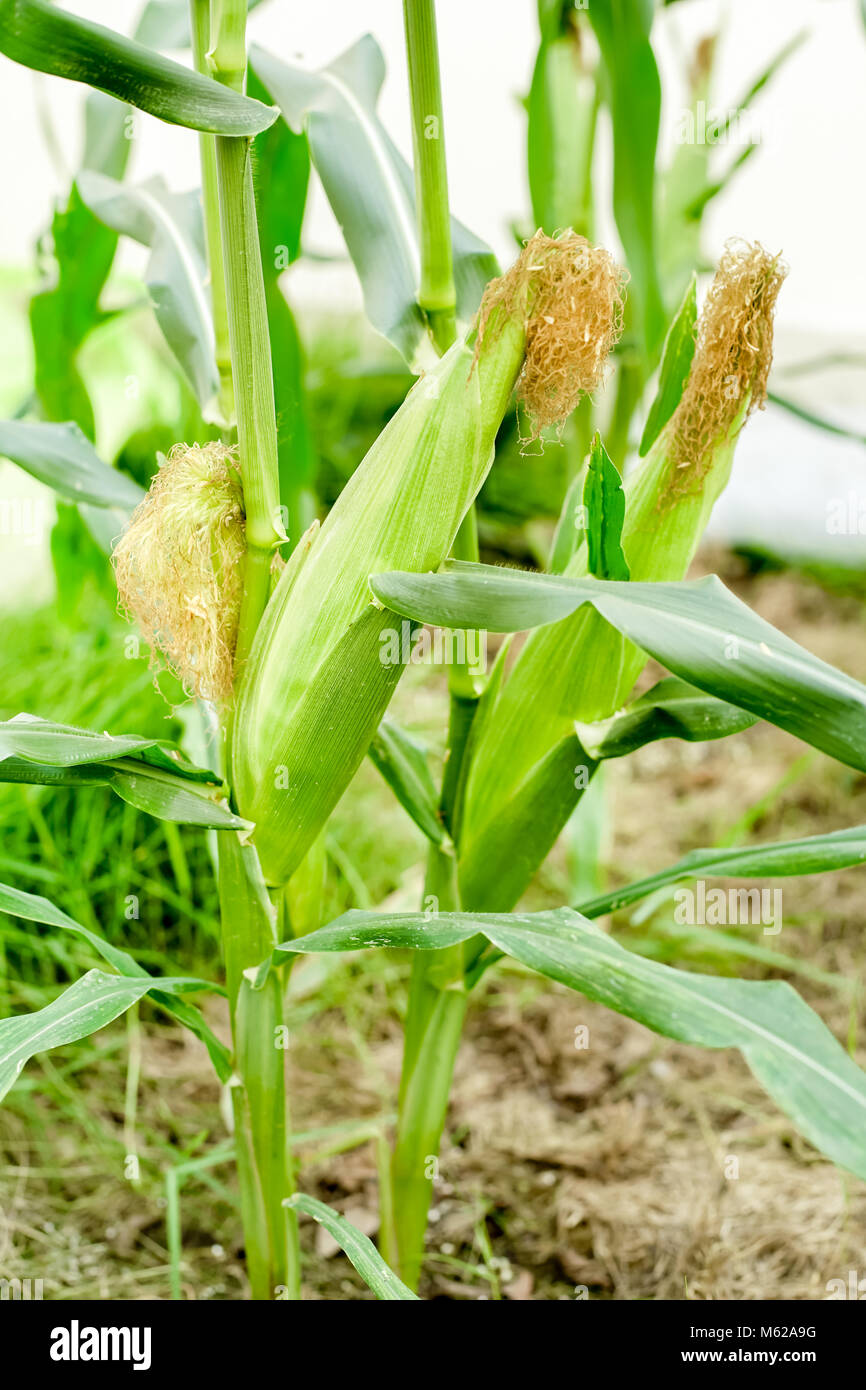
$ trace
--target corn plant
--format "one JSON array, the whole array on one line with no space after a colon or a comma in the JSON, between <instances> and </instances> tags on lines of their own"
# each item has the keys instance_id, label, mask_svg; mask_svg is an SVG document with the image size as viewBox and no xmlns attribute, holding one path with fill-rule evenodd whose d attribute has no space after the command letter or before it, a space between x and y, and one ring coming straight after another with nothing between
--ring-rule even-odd
<instances>
[{"instance_id":1,"label":"corn plant","mask_svg":"<svg viewBox=\"0 0 866 1390\"><path fill-rule=\"evenodd\" d=\"M206 430L167 453L147 492L93 451L69 339L66 393L38 419L0 423L0 449L69 498L124 521L112 553L120 600L193 701L209 734L207 768L172 744L133 735L96 733L22 715L0 727L0 777L44 785L101 785L158 818L212 829L217 839L224 982L159 976L40 896L0 886L0 911L76 934L105 960L40 1011L0 1021L0 1095L34 1054L90 1035L146 996L202 1041L230 1098L245 1255L253 1298L301 1298L300 1210L326 1225L380 1299L416 1298L435 1158L445 1122L451 1075L472 990L504 955L681 1042L739 1049L770 1094L821 1153L866 1178L866 1077L788 984L745 982L677 971L632 954L596 924L605 913L691 875L771 877L842 869L866 860L866 828L744 850L700 851L614 893L539 914L519 911L521 894L603 764L660 738L721 739L765 719L855 769L866 772L865 689L756 617L717 581L685 578L751 410L763 406L772 354L773 311L785 271L778 256L746 242L729 245L698 315L696 281L661 289L650 220L626 233L647 173L618 173L616 201L635 294L624 307L625 275L612 254L591 242L585 169L567 209L576 226L539 228L502 275L489 249L450 216L433 0L404 0L415 171L403 163L374 113L382 62L370 40L314 75L246 45L246 0L190 0L193 70L106 30L39 0L0 0L0 51L33 69L72 79L199 135L209 296L192 360L170 312L162 322L196 388ZM284 1046L286 985L296 955L390 947L414 953L394 1146L382 1164L380 1251L325 1205L297 1190ZM265 251L279 224L297 252L309 154L344 230L371 322L399 347L418 379L322 522L312 518L312 481L298 385L298 349ZM623 327L641 343L624 420L662 359L635 466L622 481L628 427L592 433L566 497L548 567L535 573L480 564L474 502L495 464L497 434L516 393L526 435L551 438L600 386ZM418 913L351 912L322 926L315 892L327 820L367 753L429 842L425 903ZM438 790L422 753L385 715L404 663L382 655L402 623L531 635L512 662L505 643L489 673L469 657L450 666L447 760ZM156 256L162 215L103 170L89 170L75 190L100 225L141 235ZM613 10L627 12L633 62L646 74L646 7L593 3L592 20L610 77L619 156L628 145L628 63L615 67ZM255 187L251 142L263 139L300 206L283 208L278 187ZM232 1044L218 1039L191 997L206 989L227 995ZM629 697L649 656L672 673L644 695ZM563 8L543 7L543 46L562 42ZM277 430L293 402L291 434Z\"/></svg>"}]
</instances>

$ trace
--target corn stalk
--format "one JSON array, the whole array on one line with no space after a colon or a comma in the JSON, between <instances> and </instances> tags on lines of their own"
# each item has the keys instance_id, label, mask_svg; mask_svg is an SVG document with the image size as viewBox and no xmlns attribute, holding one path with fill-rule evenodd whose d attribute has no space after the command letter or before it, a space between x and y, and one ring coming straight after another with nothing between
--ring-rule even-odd
<instances>
[{"instance_id":1,"label":"corn stalk","mask_svg":"<svg viewBox=\"0 0 866 1390\"><path fill-rule=\"evenodd\" d=\"M249 1275L254 1299L300 1298L300 1259L296 1216L282 1205L295 1189L289 1145L289 1111L285 1069L284 1028L281 976L275 971L259 989L244 975L265 960L276 943L276 914L265 889L255 851L228 835L220 838L220 906L237 1078L231 1087ZM251 139L201 136L202 144L214 140L220 231L208 220L208 247L221 246L223 271L212 261L212 284L218 287L214 314L222 310L220 290L224 290L245 513L246 558L235 655L236 677L239 682L270 592L272 559L281 539L276 427L270 345L251 165ZM208 60L215 80L242 93L246 74L246 0L212 0ZM208 0L193 0L194 31L200 53ZM213 196L209 152L203 156L203 188L207 206ZM232 715L227 715L225 733L230 751Z\"/></svg>"}]
</instances>

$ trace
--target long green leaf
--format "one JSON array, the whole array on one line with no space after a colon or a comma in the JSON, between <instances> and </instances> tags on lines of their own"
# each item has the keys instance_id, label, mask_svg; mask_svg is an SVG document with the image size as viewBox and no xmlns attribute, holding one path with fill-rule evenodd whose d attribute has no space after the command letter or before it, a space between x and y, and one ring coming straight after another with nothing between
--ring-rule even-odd
<instances>
[{"instance_id":1,"label":"long green leaf","mask_svg":"<svg viewBox=\"0 0 866 1390\"><path fill-rule=\"evenodd\" d=\"M0 51L13 60L37 71L87 84L172 124L215 134L251 137L276 120L277 112L179 64L111 30L68 13L45 0L0 0Z\"/></svg>"},{"instance_id":2,"label":"long green leaf","mask_svg":"<svg viewBox=\"0 0 866 1390\"><path fill-rule=\"evenodd\" d=\"M135 755L161 769L195 781L215 783L218 779L210 771L193 766L174 745L154 738L135 735L113 736L58 723L27 714L22 714L0 724L0 758L14 755L42 763L70 766L119 759Z\"/></svg>"},{"instance_id":3,"label":"long green leaf","mask_svg":"<svg viewBox=\"0 0 866 1390\"><path fill-rule=\"evenodd\" d=\"M589 785L596 765L575 735L562 740L538 763L505 803L497 806L496 811L471 840L461 840L459 867L460 901L468 909L481 908L491 911L505 911L519 900Z\"/></svg>"},{"instance_id":4,"label":"long green leaf","mask_svg":"<svg viewBox=\"0 0 866 1390\"><path fill-rule=\"evenodd\" d=\"M135 979L149 979L148 972L131 956L73 919L46 898L19 890L5 884L0 884L0 911L9 915L53 926L71 932L84 940L123 976ZM212 1032L199 1010L184 1001L154 987L151 992L152 1000L204 1042L220 1080L224 1082L229 1079L232 1069L231 1057L227 1049ZM219 988L202 982L202 987Z\"/></svg>"},{"instance_id":5,"label":"long green leaf","mask_svg":"<svg viewBox=\"0 0 866 1390\"><path fill-rule=\"evenodd\" d=\"M344 1217L320 1201L305 1194L296 1194L284 1200L283 1205L293 1210L303 1211L322 1225L338 1243L369 1288L383 1301L420 1301L417 1296L393 1273L371 1241Z\"/></svg>"},{"instance_id":6,"label":"long green leaf","mask_svg":"<svg viewBox=\"0 0 866 1390\"><path fill-rule=\"evenodd\" d=\"M140 486L126 475L104 463L76 424L15 420L0 421L0 453L68 500L106 508L117 507L127 514L138 505L144 494Z\"/></svg>"},{"instance_id":7,"label":"long green leaf","mask_svg":"<svg viewBox=\"0 0 866 1390\"><path fill-rule=\"evenodd\" d=\"M576 729L583 745L591 756L599 760L620 757L657 740L675 737L691 742L707 741L722 738L750 727L756 722L755 717L731 704L704 693L678 678L670 677L663 680L607 720L592 724L576 723Z\"/></svg>"},{"instance_id":8,"label":"long green leaf","mask_svg":"<svg viewBox=\"0 0 866 1390\"><path fill-rule=\"evenodd\" d=\"M63 786L107 785L129 803L159 818L214 829L250 830L250 824L233 813L226 802L224 785L210 771L192 766L179 750L161 741L135 736L111 736L53 723L28 715L20 715L0 725L0 781Z\"/></svg>"},{"instance_id":9,"label":"long green leaf","mask_svg":"<svg viewBox=\"0 0 866 1390\"><path fill-rule=\"evenodd\" d=\"M30 1058L38 1053L79 1040L92 1034L111 1022L153 989L165 995L209 988L204 982L190 977L162 978L110 975L95 969L89 971L46 1007L33 1013L13 1016L0 1021L0 1101L6 1095Z\"/></svg>"},{"instance_id":10,"label":"long green leaf","mask_svg":"<svg viewBox=\"0 0 866 1390\"><path fill-rule=\"evenodd\" d=\"M866 1179L866 1078L819 1018L787 983L779 981L740 981L682 972L633 954L580 915L568 908L543 913L510 915L449 913L427 922L423 914L385 914L352 912L305 938L281 945L280 953L354 950L375 946L439 949L482 933L498 951L669 1038L710 1048L737 1047L765 1089L811 1143L835 1162Z\"/></svg>"},{"instance_id":11,"label":"long green leaf","mask_svg":"<svg viewBox=\"0 0 866 1390\"><path fill-rule=\"evenodd\" d=\"M397 347L411 366L434 360L423 314L417 303L420 273L420 258L414 209L414 185L411 171L396 149L375 112L385 72L383 56L376 41L368 34L327 66L315 73L285 64L257 46L251 48L251 62L261 81L279 103L284 118L294 131L306 131L312 158L362 284L367 314L373 326ZM452 235L458 320L464 327L472 319L487 281L500 272L492 251L453 218Z\"/></svg>"},{"instance_id":12,"label":"long green leaf","mask_svg":"<svg viewBox=\"0 0 866 1390\"><path fill-rule=\"evenodd\" d=\"M657 873L580 904L579 909L585 917L595 918L617 910L660 889L688 878L705 877L755 878L801 876L840 870L866 863L866 827L858 826L801 839L731 848L697 849Z\"/></svg>"},{"instance_id":13,"label":"long green leaf","mask_svg":"<svg viewBox=\"0 0 866 1390\"><path fill-rule=\"evenodd\" d=\"M78 186L82 199L101 223L151 249L144 277L157 319L167 343L192 386L206 418L211 418L215 410L218 385L212 316L206 284L206 268L200 198L198 192L174 195L159 176L135 188L95 172L85 170L79 175Z\"/></svg>"},{"instance_id":14,"label":"long green leaf","mask_svg":"<svg viewBox=\"0 0 866 1390\"><path fill-rule=\"evenodd\" d=\"M434 843L441 844L445 833L437 812L437 796L424 747L392 721L386 718L381 723L368 751L369 757L404 809L426 837Z\"/></svg>"},{"instance_id":15,"label":"long green leaf","mask_svg":"<svg viewBox=\"0 0 866 1390\"><path fill-rule=\"evenodd\" d=\"M394 574L372 578L370 587L383 604L407 617L444 626L515 631L559 620L588 602L614 627L682 679L784 729L849 766L866 772L866 688L853 678L821 661L750 611L713 575L697 581L673 583L621 583L538 574L452 561L438 575Z\"/></svg>"}]
</instances>

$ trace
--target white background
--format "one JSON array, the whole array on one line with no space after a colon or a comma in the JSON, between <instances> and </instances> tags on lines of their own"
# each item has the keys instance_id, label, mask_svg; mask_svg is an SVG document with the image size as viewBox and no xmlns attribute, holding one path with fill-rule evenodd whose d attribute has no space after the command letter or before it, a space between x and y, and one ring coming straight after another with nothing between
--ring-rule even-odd
<instances>
[{"instance_id":1,"label":"white background","mask_svg":"<svg viewBox=\"0 0 866 1390\"><path fill-rule=\"evenodd\" d=\"M866 183L862 153L866 142L866 33L855 0L684 0L659 13L653 33L665 90L662 149L669 152L684 102L683 61L698 37L722 29L713 104L729 108L787 39L804 27L810 37L754 105L761 148L713 206L706 221L705 251L714 258L731 234L760 240L772 251L781 250L792 269L778 305L779 361L829 350L866 349ZM438 0L438 15L452 209L507 262L514 252L511 222L528 218L524 112L519 101L528 88L537 42L536 0ZM767 539L811 550L825 546L827 500L858 486L866 498L866 452L858 445L836 442L770 411L751 422L740 447L734 481L716 517L716 531L734 537ZM28 265L34 238L49 222L54 197L63 195L78 159L82 89L75 84L40 76L0 59L0 117L5 135L0 151L0 264ZM411 151L400 0L269 0L250 19L250 37L286 59L318 67L369 30L384 49L388 72L379 112L403 153ZM138 116L130 173L136 180L160 171L176 189L198 182L196 135ZM862 369L830 373L795 387L802 400L866 431ZM350 265L298 266L289 273L292 300L302 307L361 303ZM312 186L304 243L314 251L340 252L340 236L320 189ZM131 0L76 0L67 9L130 33L141 5ZM609 138L603 127L597 173L601 183L609 177ZM48 124L58 146L53 157L43 134ZM866 536L850 540L866 556ZM601 227L605 241L615 240L613 228ZM736 151L718 150L721 165Z\"/></svg>"}]
</instances>

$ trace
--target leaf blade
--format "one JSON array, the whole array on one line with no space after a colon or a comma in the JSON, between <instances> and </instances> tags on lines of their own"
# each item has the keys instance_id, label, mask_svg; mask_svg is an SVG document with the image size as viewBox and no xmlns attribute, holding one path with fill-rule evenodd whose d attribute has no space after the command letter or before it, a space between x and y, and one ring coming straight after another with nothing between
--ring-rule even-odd
<instances>
[{"instance_id":1,"label":"leaf blade","mask_svg":"<svg viewBox=\"0 0 866 1390\"><path fill-rule=\"evenodd\" d=\"M129 514L143 498L145 492L131 478L103 462L78 426L72 422L59 423L39 421L0 420L0 453L69 501L106 508L117 507Z\"/></svg>"},{"instance_id":2,"label":"leaf blade","mask_svg":"<svg viewBox=\"0 0 866 1390\"><path fill-rule=\"evenodd\" d=\"M780 981L742 981L682 972L633 954L575 911L568 908L532 914L446 913L428 922L422 914L387 914L352 912L298 942L282 944L279 951L354 950L385 944L397 948L441 949L481 933L496 948L534 970L672 1039L709 1048L737 1047L764 1088L814 1146L838 1164L866 1178L866 1075L851 1059L819 1018L787 983Z\"/></svg>"},{"instance_id":3,"label":"leaf blade","mask_svg":"<svg viewBox=\"0 0 866 1390\"><path fill-rule=\"evenodd\" d=\"M451 561L436 575L394 573L371 578L371 588L381 603L406 617L443 626L513 631L557 621L589 602L610 624L681 679L791 733L850 767L866 772L866 686L820 660L753 613L712 575L698 581L625 583L546 575Z\"/></svg>"},{"instance_id":4,"label":"leaf blade","mask_svg":"<svg viewBox=\"0 0 866 1390\"><path fill-rule=\"evenodd\" d=\"M295 1194L282 1204L290 1209L306 1213L327 1229L343 1250L352 1264L378 1299L385 1301L421 1301L392 1271L371 1241L344 1217L322 1202L305 1194Z\"/></svg>"},{"instance_id":5,"label":"leaf blade","mask_svg":"<svg viewBox=\"0 0 866 1390\"><path fill-rule=\"evenodd\" d=\"M43 0L0 0L0 52L26 67L91 86L167 122L207 133L249 137L268 127L276 118L277 112L100 25L76 17Z\"/></svg>"}]
</instances>

